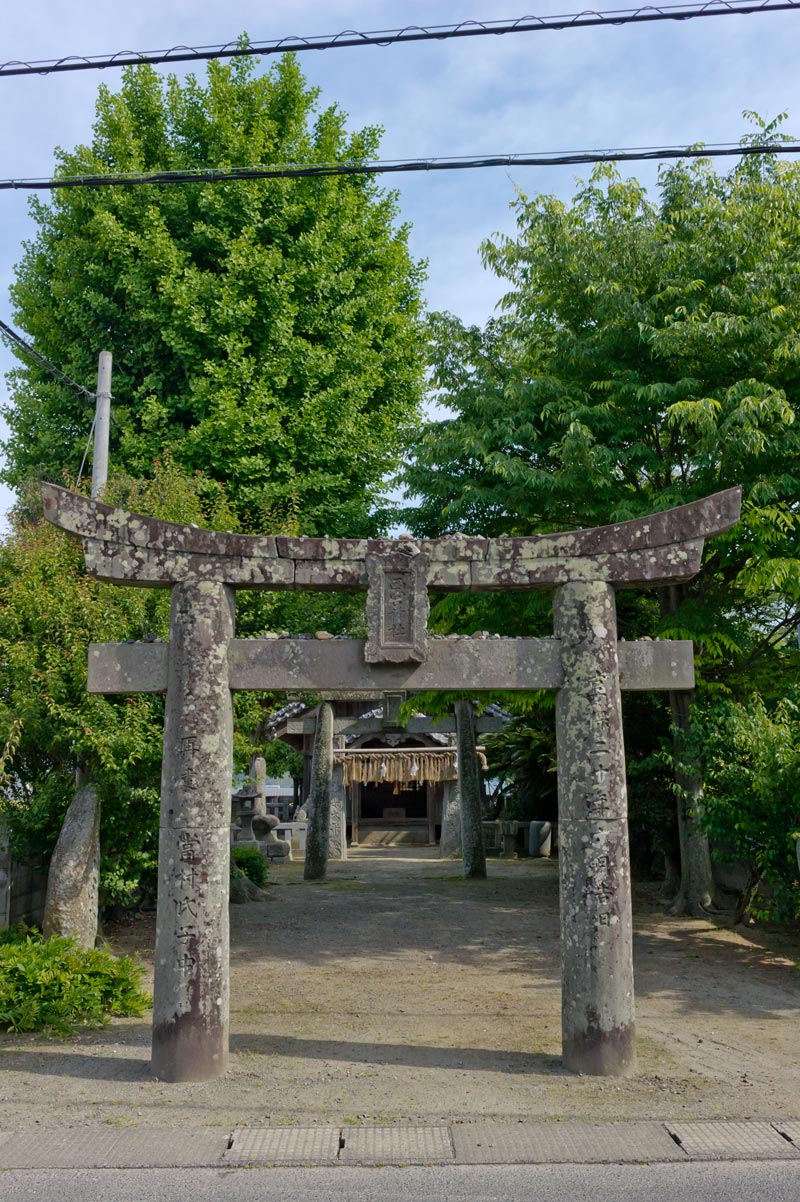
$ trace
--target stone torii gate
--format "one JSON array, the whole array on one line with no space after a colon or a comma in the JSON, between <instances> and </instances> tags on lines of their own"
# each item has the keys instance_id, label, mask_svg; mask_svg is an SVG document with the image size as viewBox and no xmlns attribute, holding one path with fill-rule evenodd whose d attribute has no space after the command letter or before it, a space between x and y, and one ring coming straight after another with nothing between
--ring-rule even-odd
<instances>
[{"instance_id":1,"label":"stone torii gate","mask_svg":"<svg viewBox=\"0 0 800 1202\"><path fill-rule=\"evenodd\" d=\"M42 487L45 516L56 525L82 538L87 572L109 583L172 588L170 644L96 644L89 648L89 690L98 694L166 693L161 805L152 1057L152 1072L168 1082L218 1077L227 1067L229 1002L228 835L232 749L231 690L316 691L332 699L386 691L555 689L559 789L563 1060L566 1067L583 1073L621 1075L634 1069L634 1004L626 785L619 688L686 690L694 686L691 642L617 642L615 589L685 582L699 571L704 538L727 530L738 520L741 496L739 488L635 521L567 533L487 539L455 535L433 540L368 540L246 536L198 529L125 512L46 483ZM368 639L361 640L235 640L233 595L236 588L367 591ZM443 641L427 639L428 591L554 590L554 638Z\"/></svg>"}]
</instances>

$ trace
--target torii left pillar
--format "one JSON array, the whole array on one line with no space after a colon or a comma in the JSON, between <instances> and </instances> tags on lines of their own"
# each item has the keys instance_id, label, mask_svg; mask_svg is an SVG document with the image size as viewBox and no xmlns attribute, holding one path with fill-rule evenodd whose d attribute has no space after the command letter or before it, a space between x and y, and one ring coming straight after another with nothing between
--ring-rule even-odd
<instances>
[{"instance_id":1,"label":"torii left pillar","mask_svg":"<svg viewBox=\"0 0 800 1202\"><path fill-rule=\"evenodd\" d=\"M220 1075L227 1068L229 1013L229 822L232 751L232 708L228 677L228 646L234 632L234 590L214 581L176 584L173 588L162 776L151 1072L160 1079L173 1082L206 1080Z\"/></svg>"}]
</instances>

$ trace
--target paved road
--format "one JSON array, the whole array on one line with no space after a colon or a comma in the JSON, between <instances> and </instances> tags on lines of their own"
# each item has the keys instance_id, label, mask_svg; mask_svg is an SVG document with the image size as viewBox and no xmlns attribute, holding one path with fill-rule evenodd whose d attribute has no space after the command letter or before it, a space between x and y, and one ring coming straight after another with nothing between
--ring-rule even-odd
<instances>
[{"instance_id":1,"label":"paved road","mask_svg":"<svg viewBox=\"0 0 800 1202\"><path fill-rule=\"evenodd\" d=\"M366 1169L340 1167L331 1169L179 1170L51 1170L8 1171L0 1175L0 1196L4 1202L142 1202L385 1202L699 1202L796 1202L800 1195L800 1162L738 1162L732 1163L689 1163L646 1165L582 1165Z\"/></svg>"}]
</instances>

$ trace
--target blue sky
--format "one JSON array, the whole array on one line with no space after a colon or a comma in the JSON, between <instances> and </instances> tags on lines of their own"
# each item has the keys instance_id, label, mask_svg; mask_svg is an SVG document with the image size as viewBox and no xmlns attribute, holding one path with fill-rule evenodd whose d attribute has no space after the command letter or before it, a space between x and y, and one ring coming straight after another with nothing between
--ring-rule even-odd
<instances>
[{"instance_id":1,"label":"blue sky","mask_svg":"<svg viewBox=\"0 0 800 1202\"><path fill-rule=\"evenodd\" d=\"M800 134L800 73L797 68L800 11L703 20L308 53L300 59L310 82L321 86L323 103L338 102L356 127L375 122L385 127L381 156L387 158L735 141L745 130L741 110L753 109L768 117L788 110L787 131ZM584 7L569 0L275 0L230 0L224 5L206 0L139 0L125 5L108 0L30 0L5 12L2 58L23 60L225 42L246 30L253 40L427 24L576 12ZM411 223L413 253L428 260L427 300L431 307L449 309L467 321L484 322L498 300L501 285L480 266L479 244L490 233L514 229L509 206L518 188L529 194L548 190L568 198L584 168L522 168L394 177L404 218ZM0 79L3 119L0 125L1 177L44 176L52 169L54 147L89 141L98 83L117 86L118 70ZM32 235L24 192L0 192L0 318L14 322L8 291L23 239ZM629 171L649 185L655 183L655 167L635 164ZM0 374L12 366L12 355L0 348ZM0 488L0 514L13 498ZM624 0L615 0L613 8L633 7Z\"/></svg>"}]
</instances>

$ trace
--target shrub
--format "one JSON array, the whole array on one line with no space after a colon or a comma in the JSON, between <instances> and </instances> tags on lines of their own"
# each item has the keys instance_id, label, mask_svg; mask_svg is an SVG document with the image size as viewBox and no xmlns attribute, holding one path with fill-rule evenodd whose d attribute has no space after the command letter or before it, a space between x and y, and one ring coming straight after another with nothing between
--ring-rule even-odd
<instances>
[{"instance_id":1,"label":"shrub","mask_svg":"<svg viewBox=\"0 0 800 1202\"><path fill-rule=\"evenodd\" d=\"M705 769L702 824L718 848L727 848L727 859L739 857L749 860L754 875L743 903L756 918L777 921L800 919L800 878L795 844L800 836L800 693L794 688L779 702L770 705L757 693L740 702L723 698L693 711L693 751Z\"/></svg>"},{"instance_id":2,"label":"shrub","mask_svg":"<svg viewBox=\"0 0 800 1202\"><path fill-rule=\"evenodd\" d=\"M115 957L101 949L82 950L71 939L54 936L45 941L40 935L27 933L21 940L0 947L0 1027L17 1032L39 1030L66 1036L79 1026L103 1026L112 1015L140 1015L149 1007L151 998L141 989L144 967L127 957Z\"/></svg>"},{"instance_id":3,"label":"shrub","mask_svg":"<svg viewBox=\"0 0 800 1202\"><path fill-rule=\"evenodd\" d=\"M0 930L0 946L22 942L29 936L36 938L40 937L40 933L38 928L34 926L29 926L24 920L18 923L14 923Z\"/></svg>"},{"instance_id":4,"label":"shrub","mask_svg":"<svg viewBox=\"0 0 800 1202\"><path fill-rule=\"evenodd\" d=\"M241 870L252 883L261 888L266 884L269 870L259 847L251 845L234 845L231 852L232 856L232 865Z\"/></svg>"}]
</instances>

